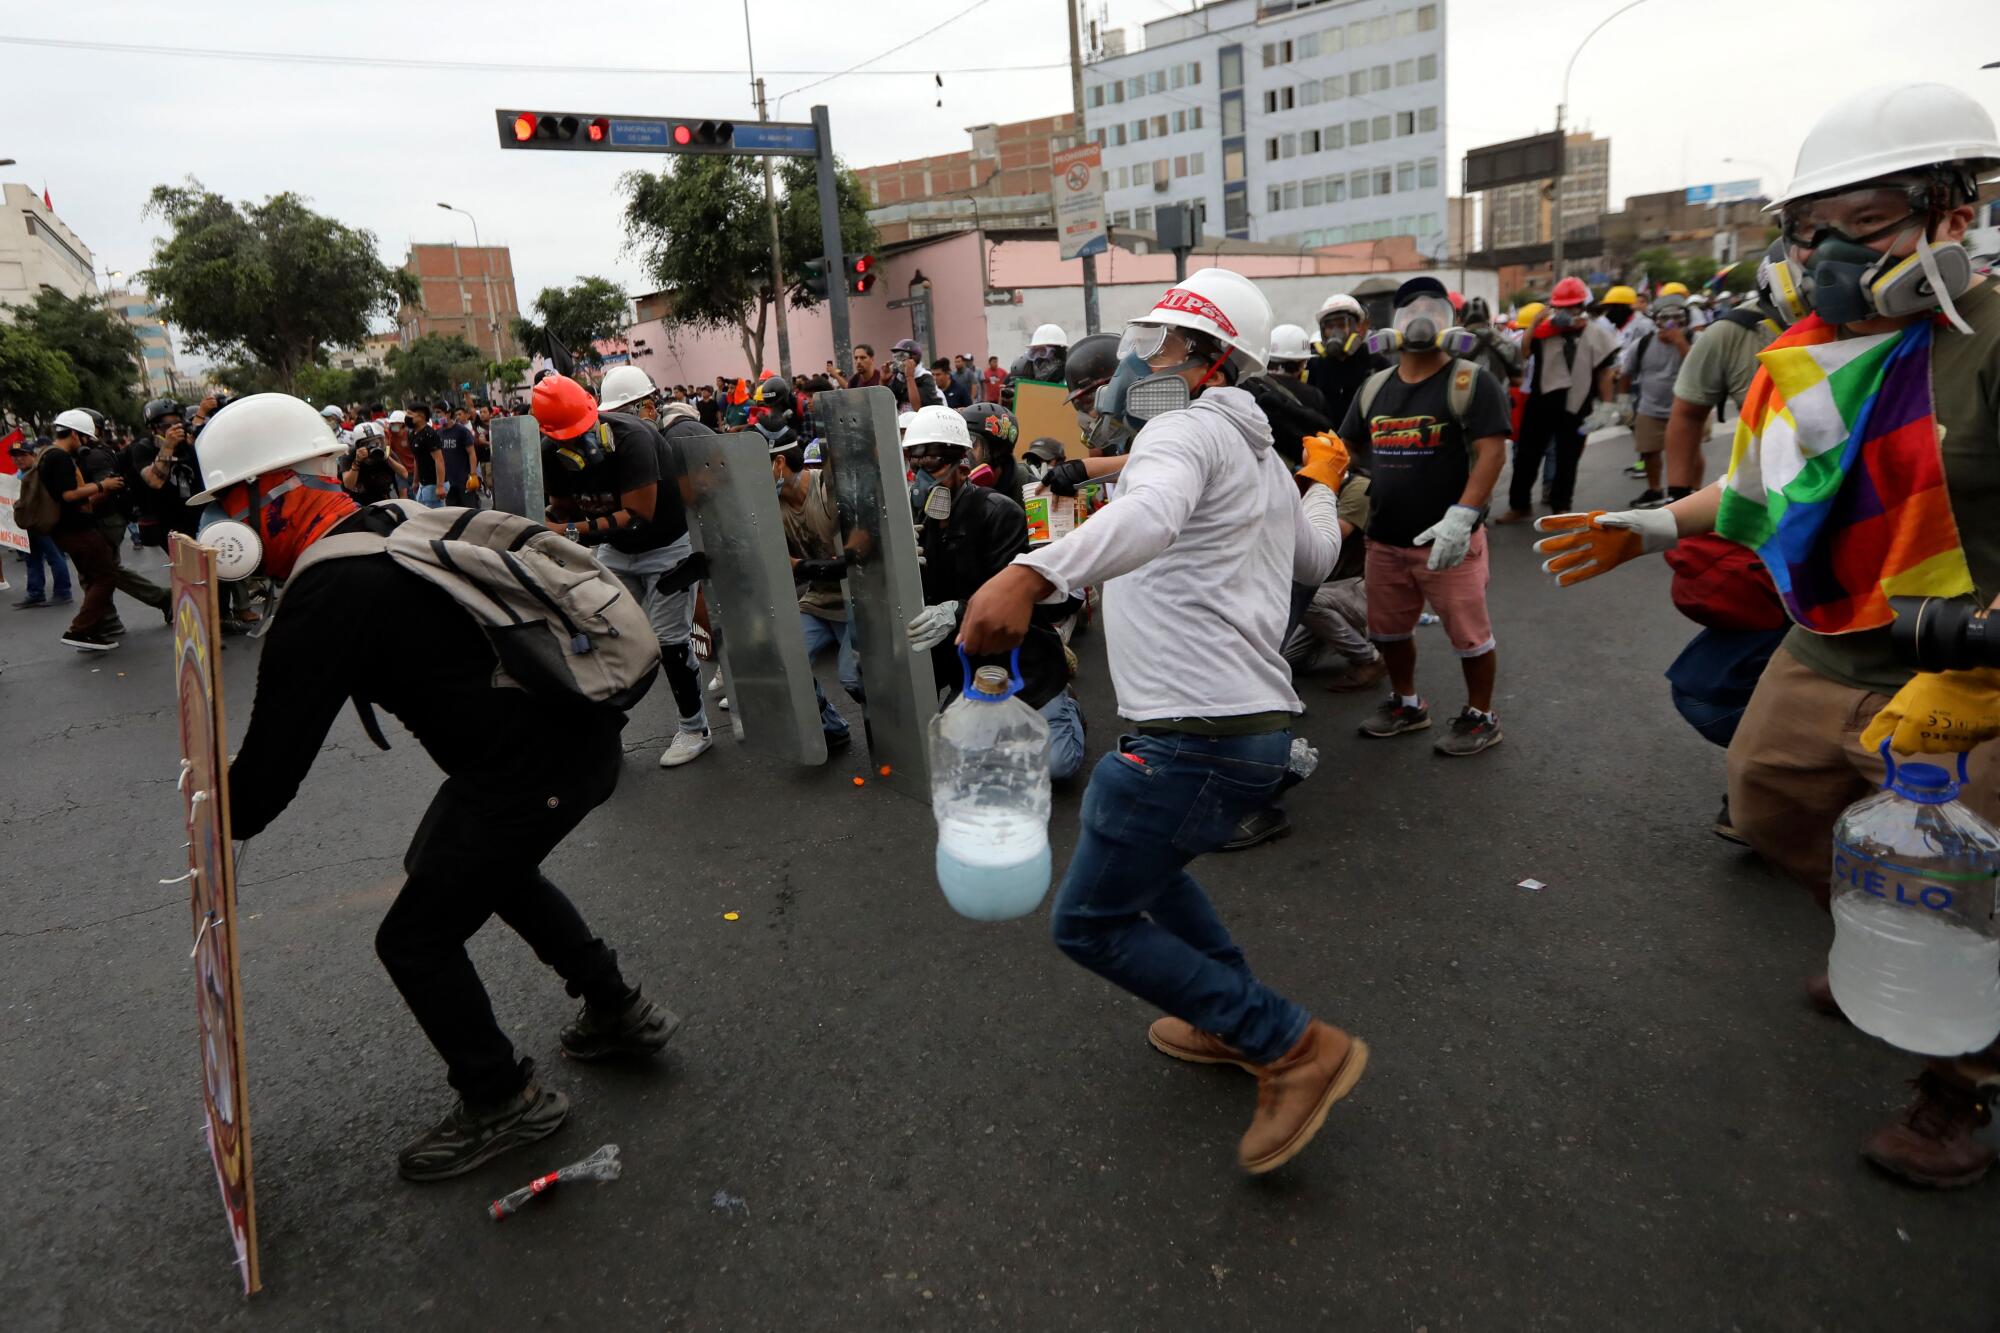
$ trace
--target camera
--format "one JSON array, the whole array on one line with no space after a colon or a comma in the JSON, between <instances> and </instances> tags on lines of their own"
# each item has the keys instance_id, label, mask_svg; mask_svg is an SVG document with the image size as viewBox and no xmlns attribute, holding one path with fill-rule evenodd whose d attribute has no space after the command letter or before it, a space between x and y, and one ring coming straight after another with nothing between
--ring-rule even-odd
<instances>
[{"instance_id":1,"label":"camera","mask_svg":"<svg viewBox=\"0 0 2000 1333\"><path fill-rule=\"evenodd\" d=\"M1892 649L1899 662L1925 672L1970 669L2000 665L2000 628L1984 609L1962 599L1936 597L1892 597L1889 603L1896 616L1889 630Z\"/></svg>"}]
</instances>

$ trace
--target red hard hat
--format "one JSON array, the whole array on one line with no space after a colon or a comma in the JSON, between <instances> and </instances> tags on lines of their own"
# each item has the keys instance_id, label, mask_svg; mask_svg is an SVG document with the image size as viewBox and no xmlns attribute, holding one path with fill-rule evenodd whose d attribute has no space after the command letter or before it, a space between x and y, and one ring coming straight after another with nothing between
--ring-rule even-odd
<instances>
[{"instance_id":1,"label":"red hard hat","mask_svg":"<svg viewBox=\"0 0 2000 1333\"><path fill-rule=\"evenodd\" d=\"M553 439L568 440L583 434L597 423L597 407L589 392L578 382L565 375L556 374L545 377L533 387L531 412L544 434Z\"/></svg>"},{"instance_id":2,"label":"red hard hat","mask_svg":"<svg viewBox=\"0 0 2000 1333\"><path fill-rule=\"evenodd\" d=\"M1549 301L1549 305L1570 307L1587 305L1592 297L1586 284L1579 278L1572 276L1563 277L1555 286Z\"/></svg>"},{"instance_id":3,"label":"red hard hat","mask_svg":"<svg viewBox=\"0 0 2000 1333\"><path fill-rule=\"evenodd\" d=\"M1465 297L1458 291L1448 291L1447 298L1454 311L1461 311L1465 304Z\"/></svg>"}]
</instances>

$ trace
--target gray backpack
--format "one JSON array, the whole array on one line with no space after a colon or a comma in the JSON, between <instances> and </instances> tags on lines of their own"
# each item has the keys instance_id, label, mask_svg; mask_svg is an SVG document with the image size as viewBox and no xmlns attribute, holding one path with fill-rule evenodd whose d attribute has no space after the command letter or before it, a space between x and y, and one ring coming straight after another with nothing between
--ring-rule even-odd
<instances>
[{"instance_id":1,"label":"gray backpack","mask_svg":"<svg viewBox=\"0 0 2000 1333\"><path fill-rule=\"evenodd\" d=\"M454 508L430 509L409 500L384 500L366 508L401 515L389 534L367 531L338 534L315 541L297 560L291 579L328 560L387 553L400 566L448 592L484 630L499 660L492 684L546 696L577 699L627 711L644 696L662 665L658 641L644 610L587 550L533 520L501 511ZM365 704L358 699L370 737L383 744Z\"/></svg>"},{"instance_id":2,"label":"gray backpack","mask_svg":"<svg viewBox=\"0 0 2000 1333\"><path fill-rule=\"evenodd\" d=\"M1452 378L1448 388L1448 409L1454 422L1459 428L1469 450L1471 441L1466 426L1466 416L1470 409L1481 367L1475 362L1455 357L1450 363ZM1398 373L1394 364L1370 375L1363 385L1358 396L1361 420L1365 428L1370 418L1375 401L1390 377Z\"/></svg>"}]
</instances>

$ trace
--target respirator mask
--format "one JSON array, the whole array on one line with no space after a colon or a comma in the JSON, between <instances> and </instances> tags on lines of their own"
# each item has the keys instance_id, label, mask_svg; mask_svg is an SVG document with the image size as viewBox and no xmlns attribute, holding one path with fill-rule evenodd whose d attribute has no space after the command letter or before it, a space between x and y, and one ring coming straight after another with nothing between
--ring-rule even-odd
<instances>
[{"instance_id":1,"label":"respirator mask","mask_svg":"<svg viewBox=\"0 0 2000 1333\"><path fill-rule=\"evenodd\" d=\"M1321 355L1336 359L1345 359L1351 356L1362 346L1363 340L1360 330L1360 323L1353 316L1345 314L1334 314L1321 323L1321 341L1315 345Z\"/></svg>"},{"instance_id":2,"label":"respirator mask","mask_svg":"<svg viewBox=\"0 0 2000 1333\"><path fill-rule=\"evenodd\" d=\"M1120 364L1107 391L1125 381L1119 414L1137 425L1188 406L1193 395L1181 372L1198 366L1211 374L1216 366L1195 355L1185 332L1165 325L1129 324L1119 344ZM1177 347L1183 359L1154 371L1152 360L1172 354Z\"/></svg>"},{"instance_id":3,"label":"respirator mask","mask_svg":"<svg viewBox=\"0 0 2000 1333\"><path fill-rule=\"evenodd\" d=\"M1454 313L1448 301L1436 296L1422 296L1396 309L1393 328L1371 332L1365 345L1372 354L1389 355L1404 352L1422 353L1441 351L1452 357L1468 355L1476 348L1477 335L1468 330L1450 325Z\"/></svg>"},{"instance_id":4,"label":"respirator mask","mask_svg":"<svg viewBox=\"0 0 2000 1333\"><path fill-rule=\"evenodd\" d=\"M343 493L335 474L336 463L330 457L301 461L290 469L266 475L277 479L262 488L257 477L219 492L202 511L198 521L197 540L215 549L217 578L232 583L256 575L265 560L262 511L290 492L308 489Z\"/></svg>"},{"instance_id":5,"label":"respirator mask","mask_svg":"<svg viewBox=\"0 0 2000 1333\"><path fill-rule=\"evenodd\" d=\"M1793 247L1811 252L1802 279L1787 256L1795 284L1813 311L1831 324L1849 324L1876 317L1903 318L1940 310L1961 333L1973 332L1955 308L1954 298L1971 287L1973 264L1964 246L1953 241L1934 246L1929 237L1938 186L1928 182L1870 187L1796 202L1785 209L1783 239ZM1893 253L1905 236L1915 233L1914 253L1900 256ZM1886 238L1891 238L1888 254L1873 247ZM1882 225L1869 225L1884 216L1894 219Z\"/></svg>"},{"instance_id":6,"label":"respirator mask","mask_svg":"<svg viewBox=\"0 0 2000 1333\"><path fill-rule=\"evenodd\" d=\"M1587 313L1580 307L1551 307L1547 317L1550 325L1558 331L1566 333L1580 330L1588 320Z\"/></svg>"},{"instance_id":7,"label":"respirator mask","mask_svg":"<svg viewBox=\"0 0 2000 1333\"><path fill-rule=\"evenodd\" d=\"M609 424L601 420L592 427L573 439L565 440L544 439L551 455L565 472L579 473L599 464L616 451L616 444Z\"/></svg>"}]
</instances>

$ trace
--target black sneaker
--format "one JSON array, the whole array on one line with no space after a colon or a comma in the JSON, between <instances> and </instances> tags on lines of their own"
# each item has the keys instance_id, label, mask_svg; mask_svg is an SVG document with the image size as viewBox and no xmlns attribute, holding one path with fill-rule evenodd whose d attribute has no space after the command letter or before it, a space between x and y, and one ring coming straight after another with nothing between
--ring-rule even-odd
<instances>
[{"instance_id":1,"label":"black sneaker","mask_svg":"<svg viewBox=\"0 0 2000 1333\"><path fill-rule=\"evenodd\" d=\"M1451 721L1448 732L1434 743L1434 750L1440 754L1450 756L1468 756L1478 753L1499 743L1504 737L1496 718L1476 713L1469 706Z\"/></svg>"},{"instance_id":2,"label":"black sneaker","mask_svg":"<svg viewBox=\"0 0 2000 1333\"><path fill-rule=\"evenodd\" d=\"M13 604L16 609L35 609L48 607L54 604L44 597L31 597L18 601Z\"/></svg>"},{"instance_id":3,"label":"black sneaker","mask_svg":"<svg viewBox=\"0 0 2000 1333\"><path fill-rule=\"evenodd\" d=\"M1649 488L1629 502L1628 508L1655 508L1667 504L1667 498L1663 491Z\"/></svg>"},{"instance_id":4,"label":"black sneaker","mask_svg":"<svg viewBox=\"0 0 2000 1333\"><path fill-rule=\"evenodd\" d=\"M118 639L103 631L65 633L61 640L64 644L80 650L94 652L107 652L119 646Z\"/></svg>"},{"instance_id":5,"label":"black sneaker","mask_svg":"<svg viewBox=\"0 0 2000 1333\"><path fill-rule=\"evenodd\" d=\"M1271 805L1251 812L1238 822L1229 840L1224 843L1221 850L1226 851L1242 850L1288 835L1292 830L1292 825L1281 807Z\"/></svg>"},{"instance_id":6,"label":"black sneaker","mask_svg":"<svg viewBox=\"0 0 2000 1333\"><path fill-rule=\"evenodd\" d=\"M571 1105L562 1093L541 1087L532 1078L521 1092L489 1108L472 1108L461 1100L435 1127L400 1150L399 1168L403 1178L418 1182L440 1181L465 1174L506 1151L547 1137L562 1126Z\"/></svg>"},{"instance_id":7,"label":"black sneaker","mask_svg":"<svg viewBox=\"0 0 2000 1333\"><path fill-rule=\"evenodd\" d=\"M1372 715L1359 724L1360 735L1381 738L1427 729L1431 726L1431 719L1426 706L1422 703L1412 706L1403 704L1397 695L1391 694Z\"/></svg>"},{"instance_id":8,"label":"black sneaker","mask_svg":"<svg viewBox=\"0 0 2000 1333\"><path fill-rule=\"evenodd\" d=\"M636 989L622 1008L608 1014L586 1002L575 1021L561 1031L559 1041L564 1054L573 1059L591 1061L652 1055L668 1044L683 1020L666 1007L644 998Z\"/></svg>"}]
</instances>

